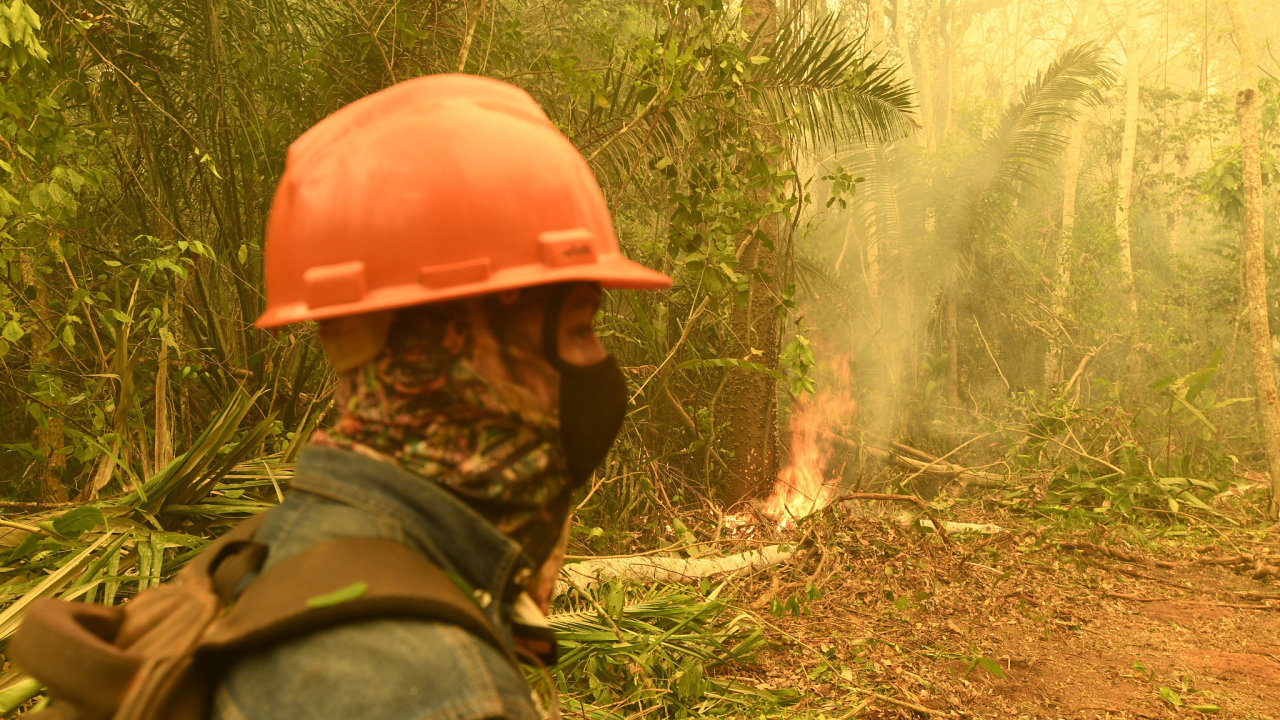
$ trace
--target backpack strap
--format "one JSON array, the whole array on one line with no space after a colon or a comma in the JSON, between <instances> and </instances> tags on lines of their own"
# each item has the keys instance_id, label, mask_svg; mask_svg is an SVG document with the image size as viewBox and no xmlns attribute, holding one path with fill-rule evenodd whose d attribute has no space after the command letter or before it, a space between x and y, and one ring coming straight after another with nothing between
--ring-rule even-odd
<instances>
[{"instance_id":1,"label":"backpack strap","mask_svg":"<svg viewBox=\"0 0 1280 720\"><path fill-rule=\"evenodd\" d=\"M261 520L261 515L248 518L207 546L182 569L174 582L144 592L124 606L105 606L43 598L32 603L8 646L8 655L47 686L50 696L59 699L41 718L56 719L78 707L76 718L110 718L124 701L139 673L158 657L177 657L190 651L201 632L218 610L216 599L209 595L211 577L223 574L222 564L235 571L246 566L245 554L255 555L260 547L251 540ZM156 632L162 623L167 630Z\"/></svg>"},{"instance_id":2,"label":"backpack strap","mask_svg":"<svg viewBox=\"0 0 1280 720\"><path fill-rule=\"evenodd\" d=\"M378 538L341 538L320 543L281 560L254 577L223 617L214 623L200 642L201 653L238 655L340 624L370 619L403 618L429 619L462 627L499 650L513 666L519 668L516 658L474 600L449 575L421 553L397 541ZM224 587L242 584L229 569L216 584Z\"/></svg>"},{"instance_id":3,"label":"backpack strap","mask_svg":"<svg viewBox=\"0 0 1280 720\"><path fill-rule=\"evenodd\" d=\"M240 579L258 570L265 558L267 547L252 540L267 513L263 512L246 518L231 529L208 544L179 571L178 578L184 582L193 582L218 592L223 603L231 597L222 593L229 587L233 589Z\"/></svg>"}]
</instances>

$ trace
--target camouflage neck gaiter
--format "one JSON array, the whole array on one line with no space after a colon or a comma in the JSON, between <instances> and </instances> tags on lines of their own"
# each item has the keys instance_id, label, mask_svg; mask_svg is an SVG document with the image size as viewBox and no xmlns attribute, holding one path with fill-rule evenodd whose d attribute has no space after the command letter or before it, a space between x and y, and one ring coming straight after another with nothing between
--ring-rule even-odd
<instances>
[{"instance_id":1,"label":"camouflage neck gaiter","mask_svg":"<svg viewBox=\"0 0 1280 720\"><path fill-rule=\"evenodd\" d=\"M475 305L448 303L396 311L383 348L373 359L340 374L335 400L340 414L334 427L313 437L316 443L348 449L391 463L444 486L521 546L536 568L552 553L569 510L569 486L556 413L524 386L480 371L496 362L512 370L512 349L504 344L504 333L491 334Z\"/></svg>"}]
</instances>

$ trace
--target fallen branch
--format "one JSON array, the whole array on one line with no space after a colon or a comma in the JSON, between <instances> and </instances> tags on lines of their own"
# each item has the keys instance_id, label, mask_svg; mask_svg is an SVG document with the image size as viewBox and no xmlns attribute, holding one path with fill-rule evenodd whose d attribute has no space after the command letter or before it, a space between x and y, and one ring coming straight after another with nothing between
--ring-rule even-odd
<instances>
[{"instance_id":1,"label":"fallen branch","mask_svg":"<svg viewBox=\"0 0 1280 720\"><path fill-rule=\"evenodd\" d=\"M1001 526L990 523L975 523L943 521L942 525L945 531L950 534L977 533L987 535L993 535L1005 531ZM934 522L928 519L905 515L898 518L899 522L908 526L917 525L926 529L936 529Z\"/></svg>"},{"instance_id":2,"label":"fallen branch","mask_svg":"<svg viewBox=\"0 0 1280 720\"><path fill-rule=\"evenodd\" d=\"M883 701L893 705L919 713L935 717L947 717L946 713L926 707L922 705L901 700L872 691L861 688L853 688L857 691L865 693L874 699Z\"/></svg>"},{"instance_id":3,"label":"fallen branch","mask_svg":"<svg viewBox=\"0 0 1280 720\"><path fill-rule=\"evenodd\" d=\"M1280 594L1272 594L1258 593L1247 591L1238 591L1234 593L1243 599L1256 601L1275 600L1280 600Z\"/></svg>"},{"instance_id":4,"label":"fallen branch","mask_svg":"<svg viewBox=\"0 0 1280 720\"><path fill-rule=\"evenodd\" d=\"M35 511L55 509L57 508L77 506L79 503L71 502L40 502L18 501L5 500L0 502L0 509L9 509L21 511Z\"/></svg>"},{"instance_id":5,"label":"fallen branch","mask_svg":"<svg viewBox=\"0 0 1280 720\"><path fill-rule=\"evenodd\" d=\"M1172 569L1177 566L1170 561L1148 560L1141 558L1125 550L1104 544L1097 544L1086 542L1063 542L1058 544L1059 549L1070 550L1076 550L1100 554L1110 558L1137 564L1149 565L1166 569Z\"/></svg>"},{"instance_id":6,"label":"fallen branch","mask_svg":"<svg viewBox=\"0 0 1280 720\"><path fill-rule=\"evenodd\" d=\"M1004 485L1003 479L994 474L974 469L959 466L936 459L925 460L916 458L929 456L921 451L913 449L909 450L899 443L894 443L888 448L878 447L869 443L860 444L838 435L826 433L833 443L855 450L861 449L873 458L894 464L924 474L952 478L968 486L985 487L999 487ZM908 454L917 456L908 458Z\"/></svg>"},{"instance_id":7,"label":"fallen branch","mask_svg":"<svg viewBox=\"0 0 1280 720\"><path fill-rule=\"evenodd\" d=\"M773 545L724 557L704 558L656 557L611 558L593 559L566 565L560 572L565 579L557 584L555 595L560 595L573 585L582 588L594 587L607 580L653 583L694 583L700 580L741 571L750 572L786 562L795 554L793 550L783 550L781 545Z\"/></svg>"},{"instance_id":8,"label":"fallen branch","mask_svg":"<svg viewBox=\"0 0 1280 720\"><path fill-rule=\"evenodd\" d=\"M1278 561L1272 557L1258 556L1248 553L1241 553L1240 555L1208 558L1202 558L1195 561L1197 565L1219 566L1228 567L1238 570L1252 571L1250 577L1259 580L1271 577L1280 577L1280 565L1274 564Z\"/></svg>"},{"instance_id":9,"label":"fallen branch","mask_svg":"<svg viewBox=\"0 0 1280 720\"><path fill-rule=\"evenodd\" d=\"M1059 394L1059 397L1065 397L1072 389L1083 374L1088 365L1099 353L1105 347L1110 343L1113 338L1108 339L1103 343L1086 352L1080 361L1075 370ZM1076 398L1078 401L1078 393Z\"/></svg>"},{"instance_id":10,"label":"fallen branch","mask_svg":"<svg viewBox=\"0 0 1280 720\"><path fill-rule=\"evenodd\" d=\"M1212 601L1205 601L1183 600L1174 598L1148 597L1112 592L1106 592L1104 597L1139 602L1166 602L1200 606L1218 607L1238 609L1267 610L1280 610L1280 607L1264 604L1228 603Z\"/></svg>"}]
</instances>

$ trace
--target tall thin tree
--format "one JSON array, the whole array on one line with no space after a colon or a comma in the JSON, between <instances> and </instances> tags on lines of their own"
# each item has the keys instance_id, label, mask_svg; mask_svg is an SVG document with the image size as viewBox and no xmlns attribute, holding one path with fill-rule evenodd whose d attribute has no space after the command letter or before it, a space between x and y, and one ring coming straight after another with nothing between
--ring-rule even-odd
<instances>
[{"instance_id":1,"label":"tall thin tree","mask_svg":"<svg viewBox=\"0 0 1280 720\"><path fill-rule=\"evenodd\" d=\"M1244 203L1245 294L1248 302L1255 379L1262 422L1264 446L1268 463L1272 493L1268 514L1274 519L1280 516L1280 411L1274 375L1268 307L1260 139L1259 135L1261 110L1258 96L1257 49L1248 20L1239 0L1226 0L1239 52L1240 66L1240 88L1235 101L1241 136Z\"/></svg>"},{"instance_id":2,"label":"tall thin tree","mask_svg":"<svg viewBox=\"0 0 1280 720\"><path fill-rule=\"evenodd\" d=\"M1117 192L1115 204L1115 225L1121 269L1122 287L1130 318L1136 314L1137 308L1132 258L1131 217L1132 190L1136 150L1137 118L1139 107L1140 60L1135 2L1131 0L1126 3L1125 30L1124 37L1126 60L1124 127L1123 131L1120 163L1117 173Z\"/></svg>"}]
</instances>

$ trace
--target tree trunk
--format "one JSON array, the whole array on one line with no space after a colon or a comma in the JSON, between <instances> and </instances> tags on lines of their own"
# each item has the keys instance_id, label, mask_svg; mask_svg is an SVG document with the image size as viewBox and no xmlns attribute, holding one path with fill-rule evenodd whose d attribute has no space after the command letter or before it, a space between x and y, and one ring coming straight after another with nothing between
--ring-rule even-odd
<instances>
[{"instance_id":1,"label":"tree trunk","mask_svg":"<svg viewBox=\"0 0 1280 720\"><path fill-rule=\"evenodd\" d=\"M1139 58L1135 3L1127 2L1126 7L1125 41L1126 51L1126 97L1120 165L1118 169L1115 221L1122 277L1122 292L1125 297L1130 320L1136 317L1137 305L1134 283L1130 229L1131 199L1136 148L1137 116L1139 109Z\"/></svg>"},{"instance_id":2,"label":"tree trunk","mask_svg":"<svg viewBox=\"0 0 1280 720\"><path fill-rule=\"evenodd\" d=\"M1175 196L1174 215L1170 237L1170 253L1175 259L1180 254L1182 238L1185 232L1187 208L1197 201L1196 193L1184 190ZM1206 97L1207 87L1208 48L1209 32L1206 26L1202 39L1202 52L1201 69L1198 73L1197 93L1196 100L1192 103L1190 115L1194 118L1207 117L1202 111L1202 100ZM1198 156L1198 139L1195 132L1187 132L1181 156L1177 158L1179 170L1178 178L1186 179L1193 155Z\"/></svg>"},{"instance_id":3,"label":"tree trunk","mask_svg":"<svg viewBox=\"0 0 1280 720\"><path fill-rule=\"evenodd\" d=\"M1063 170L1063 200L1060 236L1055 258L1056 274L1053 278L1051 310L1054 315L1060 318L1065 314L1071 279L1071 261L1073 245L1077 190L1084 131L1083 120L1077 120L1073 125L1065 154ZM1059 338L1050 336L1045 354L1044 371L1045 387L1049 388L1061 381L1062 344Z\"/></svg>"},{"instance_id":4,"label":"tree trunk","mask_svg":"<svg viewBox=\"0 0 1280 720\"><path fill-rule=\"evenodd\" d=\"M1261 160L1259 132L1260 118L1257 75L1257 51L1248 22L1239 0L1227 0L1239 52L1241 68L1240 89L1235 103L1240 126L1244 199L1244 239L1246 274L1246 296L1248 300L1255 378L1266 454L1270 473L1272 494L1268 515L1273 519L1280 517L1280 410L1274 376L1268 313Z\"/></svg>"},{"instance_id":5,"label":"tree trunk","mask_svg":"<svg viewBox=\"0 0 1280 720\"><path fill-rule=\"evenodd\" d=\"M902 74L909 85L916 89L917 100L920 104L918 120L923 127L924 122L923 95L917 81L916 63L912 56L908 39L906 33L907 12L905 0L896 0L893 7L893 29L895 41L902 59ZM918 143L923 146L925 142L924 133L916 131L915 136Z\"/></svg>"},{"instance_id":6,"label":"tree trunk","mask_svg":"<svg viewBox=\"0 0 1280 720\"><path fill-rule=\"evenodd\" d=\"M732 456L728 459L729 485L726 499L730 505L748 497L763 496L772 491L778 471L776 405L777 390L773 377L762 372L741 368L729 368L724 390L729 433L725 444ZM735 308L730 317L730 328L734 336L731 347L732 356L775 369L778 363L780 326L776 311L776 280L778 273L778 245L784 230L783 218L776 214L763 218L758 231L745 239L738 271L750 273L748 300ZM747 0L743 3L744 27L749 37L759 32L760 42L767 42L776 32L776 7L773 0ZM766 124L755 129L765 147L778 144L776 132ZM761 189L757 198L762 204L767 201L769 190ZM768 245L760 239L766 235L772 242Z\"/></svg>"},{"instance_id":7,"label":"tree trunk","mask_svg":"<svg viewBox=\"0 0 1280 720\"><path fill-rule=\"evenodd\" d=\"M63 477L67 458L62 452L65 440L64 415L62 404L55 398L50 397L48 406L43 408L46 419L45 426L37 426L34 438L36 449L42 456L43 462L39 470L40 484L40 501L48 503L66 503L69 497ZM54 337L50 330L53 314L49 309L47 285L36 273L35 259L29 251L20 250L18 254L20 275L25 287L34 288L33 315L36 320L31 331L32 340L31 367L45 373L52 364L49 348Z\"/></svg>"},{"instance_id":8,"label":"tree trunk","mask_svg":"<svg viewBox=\"0 0 1280 720\"><path fill-rule=\"evenodd\" d=\"M1084 121L1081 117L1073 123L1064 155L1063 170L1063 199L1060 235L1050 282L1052 286L1050 307L1053 315L1061 319L1066 313L1071 283L1071 259L1073 254L1077 191L1084 134ZM1062 366L1063 354L1062 339L1051 335L1048 339L1044 360L1044 385L1047 390L1062 381ZM1077 36L1089 32L1089 14L1093 5L1093 0L1082 0L1058 50L1061 55L1076 41Z\"/></svg>"},{"instance_id":9,"label":"tree trunk","mask_svg":"<svg viewBox=\"0 0 1280 720\"><path fill-rule=\"evenodd\" d=\"M959 336L958 317L959 277L950 280L948 289L944 295L945 309L945 324L947 355L948 359L946 381L947 400L952 412L958 411L960 407L959 388Z\"/></svg>"},{"instance_id":10,"label":"tree trunk","mask_svg":"<svg viewBox=\"0 0 1280 720\"><path fill-rule=\"evenodd\" d=\"M881 283L882 273L879 235L874 222L874 215L876 209L871 201L864 201L862 214L866 221L864 234L866 242L864 271L872 321L872 330L878 332L881 327Z\"/></svg>"},{"instance_id":11,"label":"tree trunk","mask_svg":"<svg viewBox=\"0 0 1280 720\"><path fill-rule=\"evenodd\" d=\"M930 153L936 149L936 132L935 77L936 61L934 45L936 41L937 7L931 3L926 8L923 21L920 27L916 45L918 58L916 83L922 122L925 147Z\"/></svg>"},{"instance_id":12,"label":"tree trunk","mask_svg":"<svg viewBox=\"0 0 1280 720\"><path fill-rule=\"evenodd\" d=\"M939 12L940 58L936 66L936 87L937 97L935 105L934 131L935 135L934 148L942 141L953 126L953 105L955 74L954 55L959 38L955 33L956 27L954 2L950 0L938 0Z\"/></svg>"},{"instance_id":13,"label":"tree trunk","mask_svg":"<svg viewBox=\"0 0 1280 720\"><path fill-rule=\"evenodd\" d=\"M884 52L880 45L885 38L884 17L884 0L869 0L868 4L867 35L872 51L878 53Z\"/></svg>"}]
</instances>

